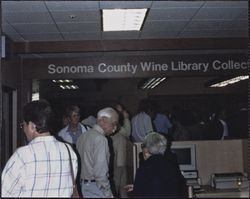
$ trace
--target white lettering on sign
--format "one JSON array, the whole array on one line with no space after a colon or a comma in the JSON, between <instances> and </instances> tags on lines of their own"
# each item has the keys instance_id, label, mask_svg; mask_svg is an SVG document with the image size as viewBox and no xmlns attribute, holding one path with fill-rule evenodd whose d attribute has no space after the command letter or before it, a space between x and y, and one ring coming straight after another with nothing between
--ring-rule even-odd
<instances>
[{"instance_id":1,"label":"white lettering on sign","mask_svg":"<svg viewBox=\"0 0 250 199\"><path fill-rule=\"evenodd\" d=\"M51 74L58 74L75 73L90 73L94 72L94 67L90 65L88 66L82 65L76 66L72 65L74 66L57 66L53 64L49 64L48 67L48 73Z\"/></svg>"},{"instance_id":2,"label":"white lettering on sign","mask_svg":"<svg viewBox=\"0 0 250 199\"><path fill-rule=\"evenodd\" d=\"M165 63L161 64L157 64L154 62L140 62L141 67L142 71L167 71L168 69L168 65Z\"/></svg>"},{"instance_id":3,"label":"white lettering on sign","mask_svg":"<svg viewBox=\"0 0 250 199\"><path fill-rule=\"evenodd\" d=\"M247 69L249 65L249 62L235 62L232 60L227 61L229 62L222 62L218 60L215 60L213 63L212 67L216 70L230 70L234 69L232 70L236 69L238 70L241 69Z\"/></svg>"},{"instance_id":4,"label":"white lettering on sign","mask_svg":"<svg viewBox=\"0 0 250 199\"><path fill-rule=\"evenodd\" d=\"M96 65L95 66L91 65L62 65L48 64L48 74L71 74L92 73L96 72L101 74L106 73L129 73L134 75L138 72L164 72L168 71L179 72L190 72L194 71L207 72L210 70L217 71L222 70L220 71L231 70L244 70L248 69L250 61L240 62L242 61L226 60L227 61L214 60L211 62L186 62L181 60L177 61L170 61L166 63L157 63L153 61L142 61L137 64L132 64L129 62L122 64L108 64L103 62Z\"/></svg>"},{"instance_id":5,"label":"white lettering on sign","mask_svg":"<svg viewBox=\"0 0 250 199\"><path fill-rule=\"evenodd\" d=\"M173 71L191 71L189 70L196 71L200 71L207 72L209 65L209 63L186 63L182 61L178 61L175 65L175 62L172 61L171 63L171 67Z\"/></svg>"},{"instance_id":6,"label":"white lettering on sign","mask_svg":"<svg viewBox=\"0 0 250 199\"><path fill-rule=\"evenodd\" d=\"M100 63L98 66L98 71L102 73L111 72L128 72L134 74L135 74L137 69L137 65L135 65L128 63L125 65L108 65L104 63Z\"/></svg>"}]
</instances>

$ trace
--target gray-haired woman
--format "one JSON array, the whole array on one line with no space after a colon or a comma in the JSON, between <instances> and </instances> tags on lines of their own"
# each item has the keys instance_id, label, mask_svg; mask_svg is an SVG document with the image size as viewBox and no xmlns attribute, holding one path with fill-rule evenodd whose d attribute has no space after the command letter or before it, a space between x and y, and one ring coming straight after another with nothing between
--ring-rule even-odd
<instances>
[{"instance_id":1,"label":"gray-haired woman","mask_svg":"<svg viewBox=\"0 0 250 199\"><path fill-rule=\"evenodd\" d=\"M133 197L139 197L143 198L148 197L153 198L157 197L158 198L162 197L166 198L170 197L172 198L181 197L185 198L187 196L183 192L185 186L185 181L183 181L183 177L178 168L177 169L178 165L164 156L167 144L166 138L162 135L158 133L153 132L148 134L142 144L143 158L144 156L145 161L141 164L136 173L135 181L133 186L129 185L126 187L129 191L133 191L132 193Z\"/></svg>"}]
</instances>

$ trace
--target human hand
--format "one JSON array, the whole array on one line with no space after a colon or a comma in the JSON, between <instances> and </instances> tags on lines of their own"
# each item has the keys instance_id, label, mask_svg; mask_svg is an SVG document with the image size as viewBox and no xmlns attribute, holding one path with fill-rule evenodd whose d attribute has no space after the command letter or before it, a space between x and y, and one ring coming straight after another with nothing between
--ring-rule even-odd
<instances>
[{"instance_id":1,"label":"human hand","mask_svg":"<svg viewBox=\"0 0 250 199\"><path fill-rule=\"evenodd\" d=\"M125 192L129 192L133 191L133 189L134 185L132 184L127 184L129 185L124 186L124 189L127 191Z\"/></svg>"},{"instance_id":2,"label":"human hand","mask_svg":"<svg viewBox=\"0 0 250 199\"><path fill-rule=\"evenodd\" d=\"M129 116L128 112L124 110L123 112L123 116L125 120L126 119L130 117Z\"/></svg>"}]
</instances>

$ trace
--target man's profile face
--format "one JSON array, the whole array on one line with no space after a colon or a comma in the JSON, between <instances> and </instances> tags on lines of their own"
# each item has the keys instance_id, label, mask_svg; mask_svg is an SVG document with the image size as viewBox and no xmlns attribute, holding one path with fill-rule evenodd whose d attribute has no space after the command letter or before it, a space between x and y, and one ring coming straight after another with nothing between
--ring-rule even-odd
<instances>
[{"instance_id":1,"label":"man's profile face","mask_svg":"<svg viewBox=\"0 0 250 199\"><path fill-rule=\"evenodd\" d=\"M28 141L29 142L33 139L33 135L31 129L29 125L31 125L29 121L29 123L27 123L23 121L20 125L21 128L25 134Z\"/></svg>"},{"instance_id":2,"label":"man's profile face","mask_svg":"<svg viewBox=\"0 0 250 199\"><path fill-rule=\"evenodd\" d=\"M116 131L118 122L118 118L111 118L103 117L103 125L102 127L106 135L110 135L112 134Z\"/></svg>"}]
</instances>

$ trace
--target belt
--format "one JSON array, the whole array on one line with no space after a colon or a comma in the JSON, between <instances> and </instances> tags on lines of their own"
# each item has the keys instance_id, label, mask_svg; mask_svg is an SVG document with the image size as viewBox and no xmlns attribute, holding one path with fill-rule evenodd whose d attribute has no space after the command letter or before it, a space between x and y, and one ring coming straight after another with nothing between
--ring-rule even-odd
<instances>
[{"instance_id":1,"label":"belt","mask_svg":"<svg viewBox=\"0 0 250 199\"><path fill-rule=\"evenodd\" d=\"M82 180L84 183L96 182L96 180L91 180L86 179Z\"/></svg>"}]
</instances>

